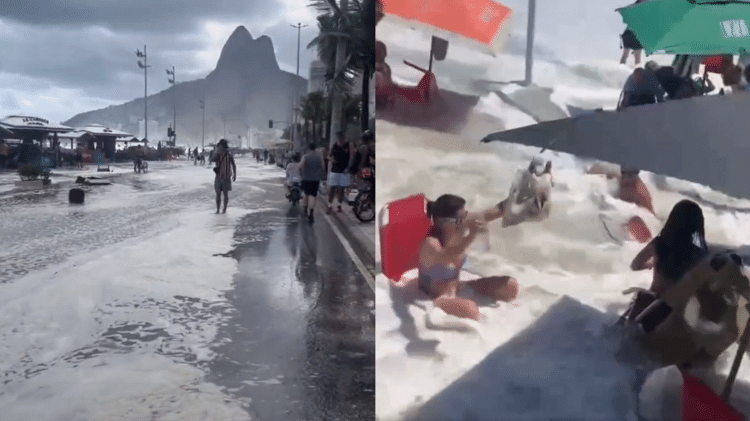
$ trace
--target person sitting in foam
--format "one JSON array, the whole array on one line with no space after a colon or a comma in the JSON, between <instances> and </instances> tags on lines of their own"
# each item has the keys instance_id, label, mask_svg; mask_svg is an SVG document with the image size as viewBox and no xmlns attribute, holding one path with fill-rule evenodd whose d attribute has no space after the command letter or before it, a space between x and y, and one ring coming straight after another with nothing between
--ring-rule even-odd
<instances>
[{"instance_id":1,"label":"person sitting in foam","mask_svg":"<svg viewBox=\"0 0 750 421\"><path fill-rule=\"evenodd\" d=\"M420 290L432 298L436 306L446 313L463 318L481 320L481 314L476 303L472 300L458 296L460 286L466 285L480 295L507 302L514 301L520 291L517 281L509 276L491 276L463 283L459 281L460 273L467 259L467 250L479 233L486 231L486 222L503 217L508 199L491 208L479 213L469 213L465 208L466 201L458 196L446 194L433 201L428 202L428 213L434 224L421 246L418 266L419 276L415 280Z\"/></svg>"},{"instance_id":2,"label":"person sitting in foam","mask_svg":"<svg viewBox=\"0 0 750 421\"><path fill-rule=\"evenodd\" d=\"M665 300L670 308L677 311L666 319L674 331L659 333L662 346L681 338L690 338L690 342L699 345L701 355L689 355L692 360L712 361L732 343L739 338L740 331L737 325L738 297L750 298L750 285L745 275L742 259L734 253L710 254L705 238L704 219L700 206L689 200L682 200L674 206L661 232L639 252L630 265L633 270L653 269L653 281L647 292L633 287L624 293L639 292L622 318L627 322L633 322L653 301L648 295ZM662 356L676 355L684 351L661 349ZM678 317L678 320L668 321L670 317Z\"/></svg>"}]
</instances>

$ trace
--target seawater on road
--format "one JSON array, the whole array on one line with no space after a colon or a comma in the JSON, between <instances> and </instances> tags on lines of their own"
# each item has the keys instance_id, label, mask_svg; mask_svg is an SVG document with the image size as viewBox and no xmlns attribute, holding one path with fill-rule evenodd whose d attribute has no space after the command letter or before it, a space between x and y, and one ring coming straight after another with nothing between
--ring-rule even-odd
<instances>
[{"instance_id":1,"label":"seawater on road","mask_svg":"<svg viewBox=\"0 0 750 421\"><path fill-rule=\"evenodd\" d=\"M250 412L254 419L265 420L287 419L302 420L374 420L374 325L370 317L374 306L374 294L322 217L312 225L299 219L300 210L284 205L280 208L247 216L241 219L234 234L236 248L227 254L239 262L239 272L235 277L235 289L226 295L237 311L218 333L219 342L226 338L226 344L214 350L220 355L211 364L210 381L224 386L236 396L252 400ZM278 196L279 189L269 189L269 193Z\"/></svg>"},{"instance_id":2,"label":"seawater on road","mask_svg":"<svg viewBox=\"0 0 750 421\"><path fill-rule=\"evenodd\" d=\"M9 408L0 420L25 418L43 420L158 419L374 419L374 327L370 318L374 296L322 217L311 226L299 220L284 199L279 169L238 159L240 177L231 195L228 215L213 215L212 173L205 167L176 163L155 163L148 174L117 176L109 186L86 186L86 204L79 206L67 204L68 181L39 191L6 191L0 197L0 288L4 289L0 303L0 407Z\"/></svg>"}]
</instances>

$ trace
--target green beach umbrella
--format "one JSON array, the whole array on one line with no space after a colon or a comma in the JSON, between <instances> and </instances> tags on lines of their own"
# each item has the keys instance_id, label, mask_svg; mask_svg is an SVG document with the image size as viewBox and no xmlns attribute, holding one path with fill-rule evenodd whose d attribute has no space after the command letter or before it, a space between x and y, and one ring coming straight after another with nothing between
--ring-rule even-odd
<instances>
[{"instance_id":1,"label":"green beach umbrella","mask_svg":"<svg viewBox=\"0 0 750 421\"><path fill-rule=\"evenodd\" d=\"M626 25L633 31L648 55L655 54L676 54L697 55L738 54L750 51L750 32L747 27L750 22L750 0L721 1L695 0L648 0L644 2L617 9Z\"/></svg>"}]
</instances>

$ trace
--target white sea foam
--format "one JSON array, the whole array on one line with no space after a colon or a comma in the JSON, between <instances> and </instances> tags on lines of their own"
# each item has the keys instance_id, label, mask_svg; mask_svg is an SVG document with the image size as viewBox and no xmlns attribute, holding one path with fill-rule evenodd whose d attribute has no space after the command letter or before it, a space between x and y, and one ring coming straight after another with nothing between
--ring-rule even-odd
<instances>
[{"instance_id":1,"label":"white sea foam","mask_svg":"<svg viewBox=\"0 0 750 421\"><path fill-rule=\"evenodd\" d=\"M218 255L232 248L235 221L249 211L235 211L223 216L220 224L210 215L212 202L190 204L163 218L151 233L70 258L64 262L0 285L0 369L6 382L0 388L1 420L136 420L145 419L170 420L241 420L250 418L242 407L251 403L232 399L216 386L205 382L200 363L214 359L211 347L221 326L233 313L223 298L237 270L237 261ZM160 171L158 162L153 171L138 177L144 181L177 191L209 188L214 175L208 170L182 164L173 169ZM116 218L117 207L144 199L144 193L135 192L124 183L116 182L79 210L83 213L110 208ZM256 171L244 167L239 161L240 182L256 181L278 176L278 172ZM63 206L41 206L31 209L40 219L71 210L67 205Z\"/></svg>"},{"instance_id":2,"label":"white sea foam","mask_svg":"<svg viewBox=\"0 0 750 421\"><path fill-rule=\"evenodd\" d=\"M523 289L517 303L481 308L487 320L469 329L440 329L458 322L422 300L401 310L402 295L381 276L376 281L377 323L377 416L380 421L405 419L414 408L421 407L435 418L488 420L577 419L584 420L633 419L636 406L633 368L615 361L612 339L606 336L607 328L626 307L630 298L621 292L630 286L649 287L651 273L630 271L629 264L643 245L630 241L621 224L637 214L657 233L676 201L695 196L721 206L703 205L708 241L737 247L746 244L750 235L750 214L720 207L749 208L749 200L730 198L707 187L645 172L640 173L653 195L657 217L612 197L617 185L603 177L584 174L591 161L547 150L541 155L553 162L554 182L551 216L545 221L503 229L499 223L490 224L491 251L483 252L478 244L470 251L468 269L481 275L509 275L517 278ZM444 134L377 121L379 173L388 175L378 179L378 206L420 192L433 199L447 192L464 196L469 210L486 209L505 199L516 171L525 167L540 150L504 143L479 144L488 128L469 125L461 135ZM603 1L576 8L565 2L541 4L537 10L537 41L548 54L534 61L534 82L551 90L551 102L567 112L567 105L586 109L615 108L622 85L633 67L619 65L618 35L623 24L614 11L622 2ZM481 79L509 81L523 79L523 53L511 51L494 58L452 40L446 61L433 63L439 87L481 96L474 113L497 118L493 131L525 126L535 122L531 116L503 102L497 93L479 90L472 82ZM414 84L421 74L400 63L405 59L424 66L429 52L429 34L403 28L387 18L379 25L377 37L388 45L388 61L396 78ZM674 379L653 381L641 394L644 415L659 413L669 399L655 395L654 384L672 384ZM514 33L524 35L526 1L507 2L517 13ZM739 408L750 409L741 392L735 392L732 402ZM750 382L750 367L743 364L738 379ZM515 85L497 86L507 96L522 89ZM658 63L669 64L671 57L655 57ZM602 36L591 36L590 28L600 28ZM552 320L545 319L544 312L553 312Z\"/></svg>"}]
</instances>

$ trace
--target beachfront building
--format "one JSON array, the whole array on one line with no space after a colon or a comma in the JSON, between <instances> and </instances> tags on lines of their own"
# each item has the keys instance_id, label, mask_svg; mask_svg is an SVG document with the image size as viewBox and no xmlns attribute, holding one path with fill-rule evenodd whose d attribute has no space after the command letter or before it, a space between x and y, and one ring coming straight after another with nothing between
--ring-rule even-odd
<instances>
[{"instance_id":1,"label":"beachfront building","mask_svg":"<svg viewBox=\"0 0 750 421\"><path fill-rule=\"evenodd\" d=\"M326 80L325 78L327 70L326 66L321 60L315 60L310 63L309 77L308 80L308 93L321 91L326 92Z\"/></svg>"},{"instance_id":2,"label":"beachfront building","mask_svg":"<svg viewBox=\"0 0 750 421\"><path fill-rule=\"evenodd\" d=\"M14 165L21 165L28 163L38 161L42 156L46 160L44 165L54 166L58 159L54 156L46 156L43 150L47 141L51 140L53 150L57 148L60 134L74 131L74 129L60 124L51 123L47 120L39 117L12 115L0 120L1 135L8 139L15 139L19 145L14 151L13 158Z\"/></svg>"},{"instance_id":3,"label":"beachfront building","mask_svg":"<svg viewBox=\"0 0 750 421\"><path fill-rule=\"evenodd\" d=\"M87 150L95 150L102 151L107 159L113 160L115 151L117 150L116 145L117 139L132 136L128 133L113 129L97 124L92 124L78 129L78 130L89 134L91 136L87 140L85 148Z\"/></svg>"}]
</instances>

